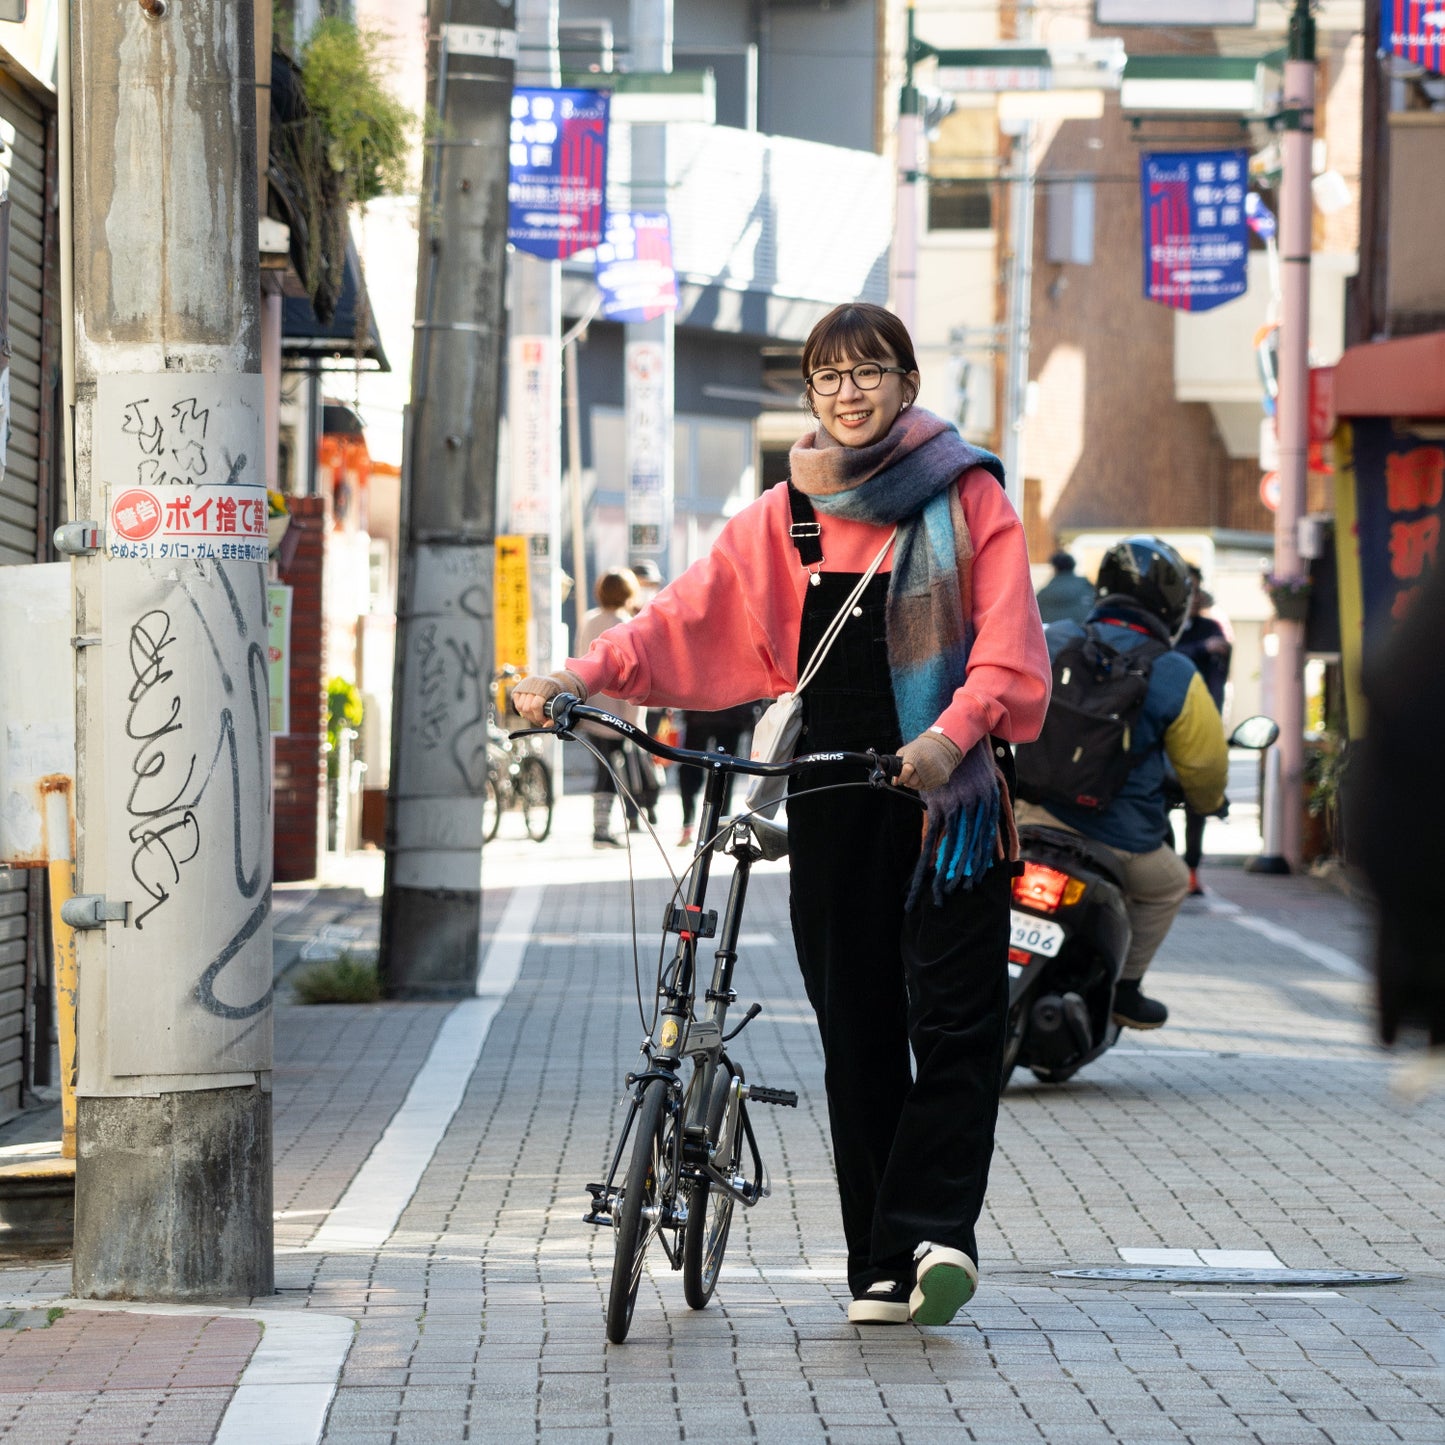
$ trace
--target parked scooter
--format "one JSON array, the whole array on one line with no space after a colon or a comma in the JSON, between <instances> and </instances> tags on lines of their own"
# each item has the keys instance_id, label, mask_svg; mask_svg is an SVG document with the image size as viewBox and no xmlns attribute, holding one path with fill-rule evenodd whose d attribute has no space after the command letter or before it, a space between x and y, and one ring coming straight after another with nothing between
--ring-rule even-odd
<instances>
[{"instance_id":1,"label":"parked scooter","mask_svg":"<svg viewBox=\"0 0 1445 1445\"><path fill-rule=\"evenodd\" d=\"M1012 884L1012 931L1008 958L1010 999L1002 1077L1005 1084L1016 1067L1027 1067L1043 1082L1061 1083L1114 1045L1120 1031L1112 1016L1113 996L1132 938L1117 862L1108 849L1079 834L1030 824L1019 829L1022 871ZM1264 751L1277 740L1279 728L1269 717L1255 716L1240 723L1229 739L1229 746Z\"/></svg>"}]
</instances>

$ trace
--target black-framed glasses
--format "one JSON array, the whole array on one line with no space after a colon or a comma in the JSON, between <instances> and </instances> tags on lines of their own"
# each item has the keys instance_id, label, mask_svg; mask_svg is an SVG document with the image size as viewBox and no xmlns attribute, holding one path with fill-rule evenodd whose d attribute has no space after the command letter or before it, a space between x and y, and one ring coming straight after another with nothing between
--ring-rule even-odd
<instances>
[{"instance_id":1,"label":"black-framed glasses","mask_svg":"<svg viewBox=\"0 0 1445 1445\"><path fill-rule=\"evenodd\" d=\"M876 389L881 383L883 376L888 373L907 375L907 368L870 362L864 362L849 368L828 367L815 370L807 377L807 384L820 396L832 396L840 390L844 376L851 376L855 385L861 390L868 391Z\"/></svg>"}]
</instances>

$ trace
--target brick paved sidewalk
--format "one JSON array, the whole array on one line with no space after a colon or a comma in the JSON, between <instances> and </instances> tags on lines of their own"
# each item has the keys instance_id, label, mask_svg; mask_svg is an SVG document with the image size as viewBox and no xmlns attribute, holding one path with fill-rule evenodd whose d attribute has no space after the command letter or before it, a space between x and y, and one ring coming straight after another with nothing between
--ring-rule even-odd
<instances>
[{"instance_id":1,"label":"brick paved sidewalk","mask_svg":"<svg viewBox=\"0 0 1445 1445\"><path fill-rule=\"evenodd\" d=\"M254 1321L229 1318L36 1309L0 1315L0 1436L10 1445L123 1445L166 1441L168 1445L209 1445L263 1331Z\"/></svg>"},{"instance_id":2,"label":"brick paved sidewalk","mask_svg":"<svg viewBox=\"0 0 1445 1445\"><path fill-rule=\"evenodd\" d=\"M817 1032L792 959L782 870L758 870L737 987L767 1005L738 1046L752 1078L801 1093L799 1110L759 1110L755 1123L775 1192L754 1211L739 1211L714 1305L692 1312L661 1258L651 1259L627 1345L605 1345L601 1313L611 1269L610 1237L581 1223L585 1183L598 1177L620 1121L620 1086L641 1035L632 975L625 860L590 852L584 799L563 799L557 839L489 852L486 930L495 932L514 885L548 884L516 984L499 1007L462 1100L382 1249L330 1252L310 1248L406 1098L452 1010L443 1004L298 1008L278 991L275 1087L278 1297L254 1303L303 1323L324 1313L357 1321L323 1438L349 1445L553 1440L604 1445L703 1439L925 1445L939 1439L1058 1445L1358 1445L1441 1442L1445 1196L1441 1100L1409 1108L1390 1092L1391 1062L1370 1037L1367 986L1280 942L1279 930L1362 959L1369 925L1357 905L1312 879L1262 879L1211 860L1203 877L1216 896L1276 925L1271 939L1205 902L1187 905L1150 978L1173 1012L1167 1030L1130 1037L1063 1088L1019 1077L1007 1088L981 1240L984 1284L975 1303L946 1330L856 1328L849 1324ZM0 1299L43 1302L0 1335L0 1434L49 1441L212 1440L260 1335L253 1320L68 1312L46 1328L43 1304L69 1292L67 1269L0 1270ZM1119 1263L1121 1249L1268 1250L1289 1266L1404 1270L1404 1284L1324 1293L1063 1280L1053 1270ZM374 937L376 898L321 889L278 906L277 931L294 950ZM637 885L643 927L658 916L670 885L644 876ZM114 1368L104 1377L64 1370L98 1354Z\"/></svg>"}]
</instances>

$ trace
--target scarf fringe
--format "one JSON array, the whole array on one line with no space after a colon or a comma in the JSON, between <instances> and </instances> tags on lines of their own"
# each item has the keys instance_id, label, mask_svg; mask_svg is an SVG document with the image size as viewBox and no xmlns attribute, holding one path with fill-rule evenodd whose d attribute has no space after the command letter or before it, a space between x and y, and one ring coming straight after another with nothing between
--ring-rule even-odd
<instances>
[{"instance_id":1,"label":"scarf fringe","mask_svg":"<svg viewBox=\"0 0 1445 1445\"><path fill-rule=\"evenodd\" d=\"M1017 836L1002 779L992 755L990 741L986 736L972 749L941 788L923 795L927 810L923 843L905 904L911 910L920 896L926 879L932 872L932 894L935 905L942 906L945 896L961 888L969 891L993 864L1000 850L1000 822L1009 836L1009 848L1016 854Z\"/></svg>"}]
</instances>

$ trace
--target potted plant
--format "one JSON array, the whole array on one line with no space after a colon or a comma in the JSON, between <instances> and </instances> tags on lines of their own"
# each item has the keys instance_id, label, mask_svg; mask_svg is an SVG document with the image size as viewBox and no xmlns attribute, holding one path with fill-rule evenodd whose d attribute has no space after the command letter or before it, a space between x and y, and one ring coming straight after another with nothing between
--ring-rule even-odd
<instances>
[{"instance_id":1,"label":"potted plant","mask_svg":"<svg viewBox=\"0 0 1445 1445\"><path fill-rule=\"evenodd\" d=\"M1263 579L1263 585L1270 599L1276 614L1281 620L1303 622L1308 614L1312 585L1311 580L1306 576L1289 577L1269 572Z\"/></svg>"}]
</instances>

